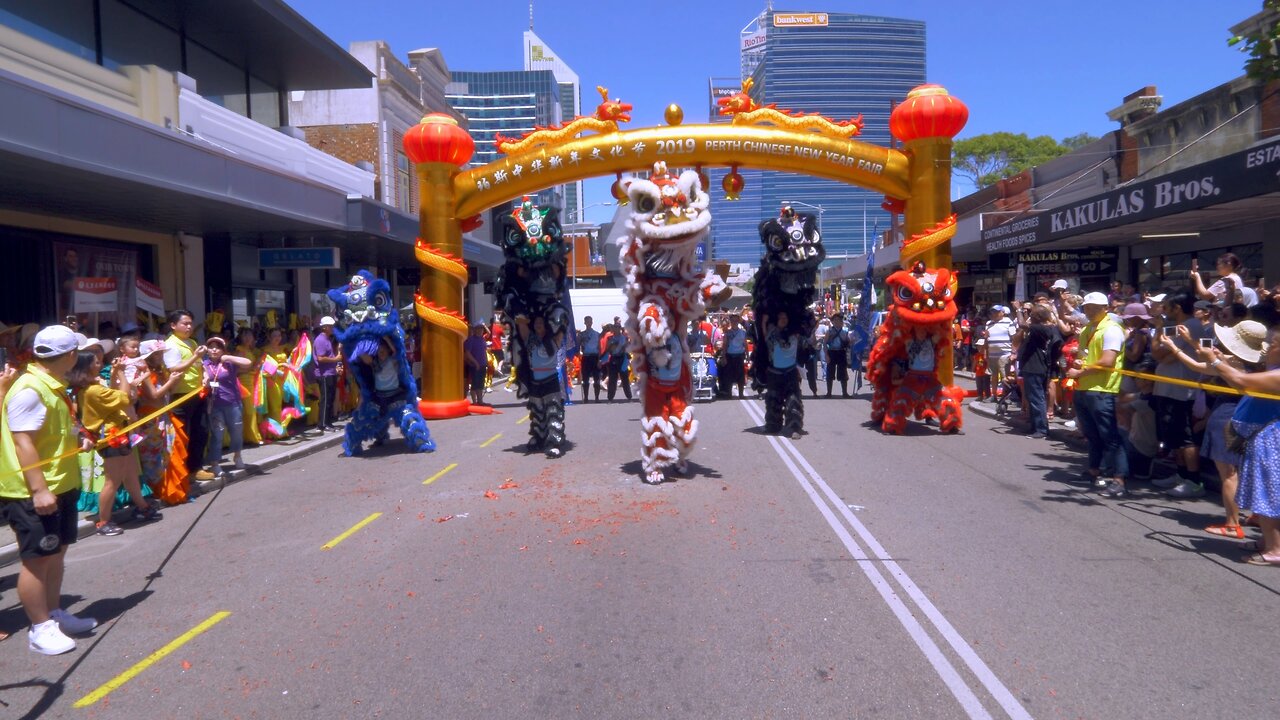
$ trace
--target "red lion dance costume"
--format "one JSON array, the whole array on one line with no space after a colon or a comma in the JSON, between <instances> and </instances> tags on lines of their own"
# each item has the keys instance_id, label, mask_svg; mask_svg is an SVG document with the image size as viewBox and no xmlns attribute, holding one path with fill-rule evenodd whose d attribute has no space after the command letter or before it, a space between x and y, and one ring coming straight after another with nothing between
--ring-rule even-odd
<instances>
[{"instance_id":1,"label":"red lion dance costume","mask_svg":"<svg viewBox=\"0 0 1280 720\"><path fill-rule=\"evenodd\" d=\"M632 210L627 223L628 234L620 242L620 261L626 279L628 348L642 392L642 479L649 484L660 484L668 467L682 473L687 472L687 458L695 441L698 426L691 406L692 376L686 340L688 322L704 313L706 300L727 290L720 278L697 269L696 247L709 231L711 217L707 209L710 198L702 189L696 171L686 171L677 178L668 174L665 163L658 162L650 179L631 179L626 188Z\"/></svg>"},{"instance_id":2,"label":"red lion dance costume","mask_svg":"<svg viewBox=\"0 0 1280 720\"><path fill-rule=\"evenodd\" d=\"M957 312L954 297L958 279L949 269L926 269L922 262L916 262L911 270L899 270L887 278L887 291L892 302L868 360L868 379L873 386L872 421L880 423L885 433L903 434L908 417L914 414L917 419L937 419L943 433L958 433L962 426L961 403L965 392L956 386L943 386L938 376L938 365L951 341L951 323Z\"/></svg>"}]
</instances>

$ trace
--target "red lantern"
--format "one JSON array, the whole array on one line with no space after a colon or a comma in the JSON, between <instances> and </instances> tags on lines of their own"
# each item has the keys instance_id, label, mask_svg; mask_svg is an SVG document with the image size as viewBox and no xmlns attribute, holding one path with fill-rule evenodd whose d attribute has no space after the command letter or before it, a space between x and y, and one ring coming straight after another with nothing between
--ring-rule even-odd
<instances>
[{"instance_id":1,"label":"red lantern","mask_svg":"<svg viewBox=\"0 0 1280 720\"><path fill-rule=\"evenodd\" d=\"M619 172L617 178L611 186L610 192L613 198L618 201L619 206L626 206L629 202L629 197L626 190L626 186L623 182Z\"/></svg>"},{"instance_id":2,"label":"red lantern","mask_svg":"<svg viewBox=\"0 0 1280 720\"><path fill-rule=\"evenodd\" d=\"M969 112L967 106L957 98L950 96L943 86L932 84L927 84L916 87L909 92L906 100L893 109L890 119L890 130L894 136L905 142L923 138L952 138L962 130L967 121Z\"/></svg>"},{"instance_id":3,"label":"red lantern","mask_svg":"<svg viewBox=\"0 0 1280 720\"><path fill-rule=\"evenodd\" d=\"M726 200L735 201L739 199L739 196L745 186L745 182L743 178L737 171L737 166L732 166L731 172L725 176L722 182L722 187L726 194Z\"/></svg>"},{"instance_id":4,"label":"red lantern","mask_svg":"<svg viewBox=\"0 0 1280 720\"><path fill-rule=\"evenodd\" d=\"M403 144L407 154L414 163L434 162L447 163L460 167L465 166L470 160L474 152L474 142L468 132L459 127L457 120L451 116L441 113L432 113L425 116L419 124L409 129L404 135Z\"/></svg>"}]
</instances>

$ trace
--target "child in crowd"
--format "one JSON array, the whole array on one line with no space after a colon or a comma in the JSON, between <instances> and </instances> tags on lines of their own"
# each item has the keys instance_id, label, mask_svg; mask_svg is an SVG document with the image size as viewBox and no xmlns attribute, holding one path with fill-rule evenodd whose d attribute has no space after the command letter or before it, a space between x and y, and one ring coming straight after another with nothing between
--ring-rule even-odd
<instances>
[{"instance_id":1,"label":"child in crowd","mask_svg":"<svg viewBox=\"0 0 1280 720\"><path fill-rule=\"evenodd\" d=\"M208 352L204 362L205 381L210 393L210 407L212 436L206 455L206 465L217 474L221 471L221 465L224 434L228 436L236 469L245 469L242 454L244 439L242 412L242 399L238 374L253 365L252 361L247 358L226 354L226 342L221 336L213 336L206 343Z\"/></svg>"},{"instance_id":2,"label":"child in crowd","mask_svg":"<svg viewBox=\"0 0 1280 720\"><path fill-rule=\"evenodd\" d=\"M139 417L148 417L168 404L170 393L181 377L181 373L171 373L164 365L165 342L161 340L148 340L140 343L138 357L143 361L145 369L139 389L137 411ZM137 445L143 480L154 492L158 489L163 478L168 461L170 446L170 416L165 413L145 423L138 431L142 438L141 442Z\"/></svg>"},{"instance_id":3,"label":"child in crowd","mask_svg":"<svg viewBox=\"0 0 1280 720\"><path fill-rule=\"evenodd\" d=\"M1150 481L1152 463L1159 450L1159 443L1156 432L1156 416L1150 401L1154 390L1154 381L1147 379L1135 379L1131 391L1122 390L1117 403L1117 417L1119 428L1124 438L1124 448L1127 455L1131 479L1141 481ZM1155 373L1155 361L1147 360L1136 366L1135 370L1144 373Z\"/></svg>"},{"instance_id":4,"label":"child in crowd","mask_svg":"<svg viewBox=\"0 0 1280 720\"><path fill-rule=\"evenodd\" d=\"M119 486L124 484L135 506L134 517L146 521L160 519L159 511L143 495L139 481L139 462L129 436L121 431L136 418L133 407L136 386L124 382L124 363L118 360L111 365L109 387L96 381L103 364L95 352L82 351L67 378L69 386L78 393L79 410L84 429L98 445L98 453L102 458L105 476L98 494L98 508L97 533L106 536L122 535L123 530L111 520Z\"/></svg>"}]
</instances>

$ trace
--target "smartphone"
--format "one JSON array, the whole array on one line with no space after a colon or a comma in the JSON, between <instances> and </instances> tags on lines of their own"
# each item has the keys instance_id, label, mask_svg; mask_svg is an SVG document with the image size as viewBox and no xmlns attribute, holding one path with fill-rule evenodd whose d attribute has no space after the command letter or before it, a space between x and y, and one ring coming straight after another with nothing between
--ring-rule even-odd
<instances>
[{"instance_id":1,"label":"smartphone","mask_svg":"<svg viewBox=\"0 0 1280 720\"><path fill-rule=\"evenodd\" d=\"M0 370L6 367L8 363L7 350L8 349L0 347Z\"/></svg>"},{"instance_id":2,"label":"smartphone","mask_svg":"<svg viewBox=\"0 0 1280 720\"><path fill-rule=\"evenodd\" d=\"M1176 337L1176 326L1163 326L1162 331L1164 335L1171 337Z\"/></svg>"},{"instance_id":3,"label":"smartphone","mask_svg":"<svg viewBox=\"0 0 1280 720\"><path fill-rule=\"evenodd\" d=\"M1205 348L1212 348L1215 344L1215 340L1212 338L1199 338L1200 347Z\"/></svg>"}]
</instances>

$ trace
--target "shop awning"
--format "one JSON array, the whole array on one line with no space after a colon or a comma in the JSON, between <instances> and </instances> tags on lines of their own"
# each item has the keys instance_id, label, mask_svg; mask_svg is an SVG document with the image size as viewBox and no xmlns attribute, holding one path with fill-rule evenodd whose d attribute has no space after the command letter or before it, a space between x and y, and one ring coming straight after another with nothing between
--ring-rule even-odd
<instances>
[{"instance_id":1,"label":"shop awning","mask_svg":"<svg viewBox=\"0 0 1280 720\"><path fill-rule=\"evenodd\" d=\"M1280 216L1274 197L1280 190L1280 138L1273 138L1248 149L1150 179L1138 181L1058 208L1015 216L1009 221L982 231L983 246L988 254L1017 251L1040 246L1064 248L1138 241L1140 235L1155 235L1164 232L1197 232Z\"/></svg>"}]
</instances>

